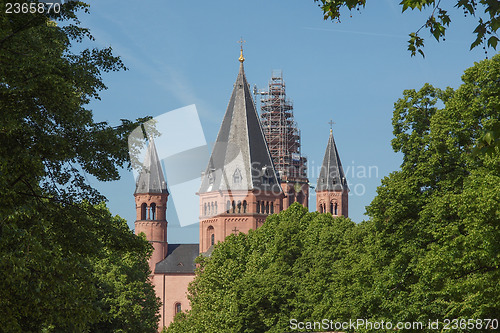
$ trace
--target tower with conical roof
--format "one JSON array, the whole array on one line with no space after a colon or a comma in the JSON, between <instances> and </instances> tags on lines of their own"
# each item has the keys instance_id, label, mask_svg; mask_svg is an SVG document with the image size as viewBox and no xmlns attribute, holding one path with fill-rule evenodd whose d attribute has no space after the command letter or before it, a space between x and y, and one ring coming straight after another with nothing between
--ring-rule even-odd
<instances>
[{"instance_id":1,"label":"tower with conical roof","mask_svg":"<svg viewBox=\"0 0 500 333\"><path fill-rule=\"evenodd\" d=\"M135 234L145 233L147 239L154 247L153 253L149 261L149 265L152 273L155 273L155 265L166 257L168 248L167 239L167 227L166 214L167 202L169 194L156 149L153 138L150 138L146 155L142 169L136 183L135 197L137 217L135 223Z\"/></svg>"},{"instance_id":2,"label":"tower with conical roof","mask_svg":"<svg viewBox=\"0 0 500 333\"><path fill-rule=\"evenodd\" d=\"M337 148L334 140L332 128L330 130L330 134L321 169L317 182L316 191L316 208L318 212L323 213L328 212L335 216L344 215L342 216L348 217L348 194L349 190Z\"/></svg>"},{"instance_id":3,"label":"tower with conical roof","mask_svg":"<svg viewBox=\"0 0 500 333\"><path fill-rule=\"evenodd\" d=\"M229 234L248 231L257 228L263 224L267 215L282 211L282 204L283 194L263 132L245 74L243 63L245 59L241 49L239 71L207 168L202 177L202 183L199 191L200 201L200 252L207 252L216 242L223 241Z\"/></svg>"}]
</instances>

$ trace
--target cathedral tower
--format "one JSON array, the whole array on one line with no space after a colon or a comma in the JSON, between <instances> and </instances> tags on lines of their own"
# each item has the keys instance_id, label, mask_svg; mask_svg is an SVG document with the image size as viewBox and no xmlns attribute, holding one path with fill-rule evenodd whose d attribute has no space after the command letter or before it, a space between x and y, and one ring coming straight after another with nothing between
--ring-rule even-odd
<instances>
[{"instance_id":1,"label":"cathedral tower","mask_svg":"<svg viewBox=\"0 0 500 333\"><path fill-rule=\"evenodd\" d=\"M317 182L316 193L316 208L318 212L323 213L328 212L335 216L344 215L342 216L348 217L348 194L349 190L341 162L333 136L332 130L330 130L330 134L321 169Z\"/></svg>"},{"instance_id":2,"label":"cathedral tower","mask_svg":"<svg viewBox=\"0 0 500 333\"><path fill-rule=\"evenodd\" d=\"M299 129L294 119L292 102L286 97L285 84L281 71L273 71L267 92L259 92L259 94L264 96L261 100L261 118L263 130L276 171L279 173L282 188L286 197L283 201L283 209L287 209L293 202L298 202L308 208L309 188L309 182L306 172L306 158L301 155L301 138Z\"/></svg>"},{"instance_id":3,"label":"cathedral tower","mask_svg":"<svg viewBox=\"0 0 500 333\"><path fill-rule=\"evenodd\" d=\"M283 193L264 136L245 75L243 66L244 58L241 51L239 72L236 79L230 100L210 158L208 166L202 177L202 183L199 191L200 201L200 253L206 252L217 242L223 241L230 233L247 232L262 225L269 214L277 213L282 210Z\"/></svg>"},{"instance_id":4,"label":"cathedral tower","mask_svg":"<svg viewBox=\"0 0 500 333\"><path fill-rule=\"evenodd\" d=\"M135 233L139 235L142 231L146 236L147 240L153 245L154 249L153 253L149 261L149 265L152 273L155 273L155 265L166 257L168 245L167 242L167 229L166 212L167 202L169 194L153 139L151 137L148 147L144 163L136 184L135 197L137 217L135 224Z\"/></svg>"}]
</instances>

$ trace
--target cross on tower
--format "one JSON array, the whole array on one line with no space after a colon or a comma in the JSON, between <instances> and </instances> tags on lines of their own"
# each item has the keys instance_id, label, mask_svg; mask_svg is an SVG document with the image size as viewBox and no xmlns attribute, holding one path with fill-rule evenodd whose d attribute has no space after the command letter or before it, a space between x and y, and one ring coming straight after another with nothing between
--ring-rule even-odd
<instances>
[{"instance_id":1,"label":"cross on tower","mask_svg":"<svg viewBox=\"0 0 500 333\"><path fill-rule=\"evenodd\" d=\"M239 231L235 226L233 230L232 229L233 233L233 234L237 234L238 230Z\"/></svg>"},{"instance_id":2,"label":"cross on tower","mask_svg":"<svg viewBox=\"0 0 500 333\"><path fill-rule=\"evenodd\" d=\"M333 127L333 125L336 123L332 121L334 120L330 120L329 122L331 131Z\"/></svg>"},{"instance_id":3,"label":"cross on tower","mask_svg":"<svg viewBox=\"0 0 500 333\"><path fill-rule=\"evenodd\" d=\"M242 39L242 36L238 42L239 44L240 42L240 48L242 51L243 45L243 43L247 42L246 41Z\"/></svg>"}]
</instances>

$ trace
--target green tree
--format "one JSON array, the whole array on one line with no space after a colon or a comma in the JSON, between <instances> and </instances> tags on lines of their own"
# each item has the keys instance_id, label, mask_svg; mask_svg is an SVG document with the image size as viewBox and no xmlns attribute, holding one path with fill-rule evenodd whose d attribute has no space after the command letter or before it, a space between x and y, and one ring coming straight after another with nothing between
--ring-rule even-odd
<instances>
[{"instance_id":1,"label":"green tree","mask_svg":"<svg viewBox=\"0 0 500 333\"><path fill-rule=\"evenodd\" d=\"M156 296L153 286L149 283L150 269L147 261L152 252L152 248L145 238L135 236L128 226L126 220L117 216L113 217L102 203L97 209L100 214L99 219L107 221L114 228L112 237L101 235L99 240L104 246L97 258L91 258L96 284L97 293L96 302L101 317L99 321L91 326L90 331L95 333L106 332L157 332L159 317L158 311L160 306L160 300Z\"/></svg>"},{"instance_id":2,"label":"green tree","mask_svg":"<svg viewBox=\"0 0 500 333\"><path fill-rule=\"evenodd\" d=\"M404 12L409 9L413 10L417 9L420 11L429 10L430 14L424 24L417 30L409 34L408 49L414 57L417 51L423 56L424 39L419 34L422 29L427 29L434 37L437 41L444 40L446 31L450 27L451 19L449 12L450 4L440 0L402 0L399 4ZM465 16L471 16L477 19L478 24L473 32L477 36L470 46L471 50L481 44L484 44L495 49L499 40L497 33L498 28L500 28L500 6L497 0L454 0L454 7L463 10ZM366 4L366 0L315 0L323 10L325 20L329 19L340 22L342 8L360 11Z\"/></svg>"},{"instance_id":3,"label":"green tree","mask_svg":"<svg viewBox=\"0 0 500 333\"><path fill-rule=\"evenodd\" d=\"M6 1L2 0L0 15L0 143L0 269L0 325L5 332L30 332L51 331L80 332L88 330L91 324L97 323L110 314L103 314L104 309L97 300L102 295L97 283L96 266L106 253L111 257L118 255L109 245L133 236L123 234L110 217L94 206L105 199L85 181L88 174L102 181L118 179L118 167L126 166L129 160L127 145L127 134L140 123L122 120L122 124L114 127L106 123L94 123L91 110L85 108L91 99L99 98L98 92L106 88L101 77L102 73L124 69L122 62L112 54L111 48L78 50L73 44L92 39L89 31L78 24L77 12L89 10L87 4L76 1L64 2L60 12L6 14ZM128 239L129 249L123 247L124 256L138 249L138 258L144 259L145 248ZM138 262L131 261L115 268L125 270L127 264L139 271ZM149 283L137 275L131 284ZM125 284L123 288L134 288Z\"/></svg>"},{"instance_id":4,"label":"green tree","mask_svg":"<svg viewBox=\"0 0 500 333\"><path fill-rule=\"evenodd\" d=\"M463 84L455 91L448 89L443 91L426 84L420 91L407 90L395 105L393 122L395 138L392 143L394 150L404 154L401 170L393 173L383 180L376 197L368 208L379 241L374 249L378 254L374 292L383 301L379 315L392 320L426 320L430 318L495 318L500 312L499 266L500 260L500 156L498 147L490 154L474 155L474 145L484 132L498 126L500 119L500 55L484 60L466 71L462 78Z\"/></svg>"}]
</instances>

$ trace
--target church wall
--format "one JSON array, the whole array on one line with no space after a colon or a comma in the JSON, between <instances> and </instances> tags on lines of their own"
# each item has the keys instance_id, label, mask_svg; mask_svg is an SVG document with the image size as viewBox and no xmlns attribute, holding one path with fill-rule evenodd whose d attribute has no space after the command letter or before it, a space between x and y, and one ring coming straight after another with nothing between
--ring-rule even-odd
<instances>
[{"instance_id":1,"label":"church wall","mask_svg":"<svg viewBox=\"0 0 500 333\"><path fill-rule=\"evenodd\" d=\"M176 304L181 303L181 310L185 311L190 309L190 305L187 296L188 284L194 279L195 275L193 274L154 274L152 278L153 283L156 294L161 300L162 304L160 310L159 332L164 326L168 326L173 320L176 313Z\"/></svg>"}]
</instances>

